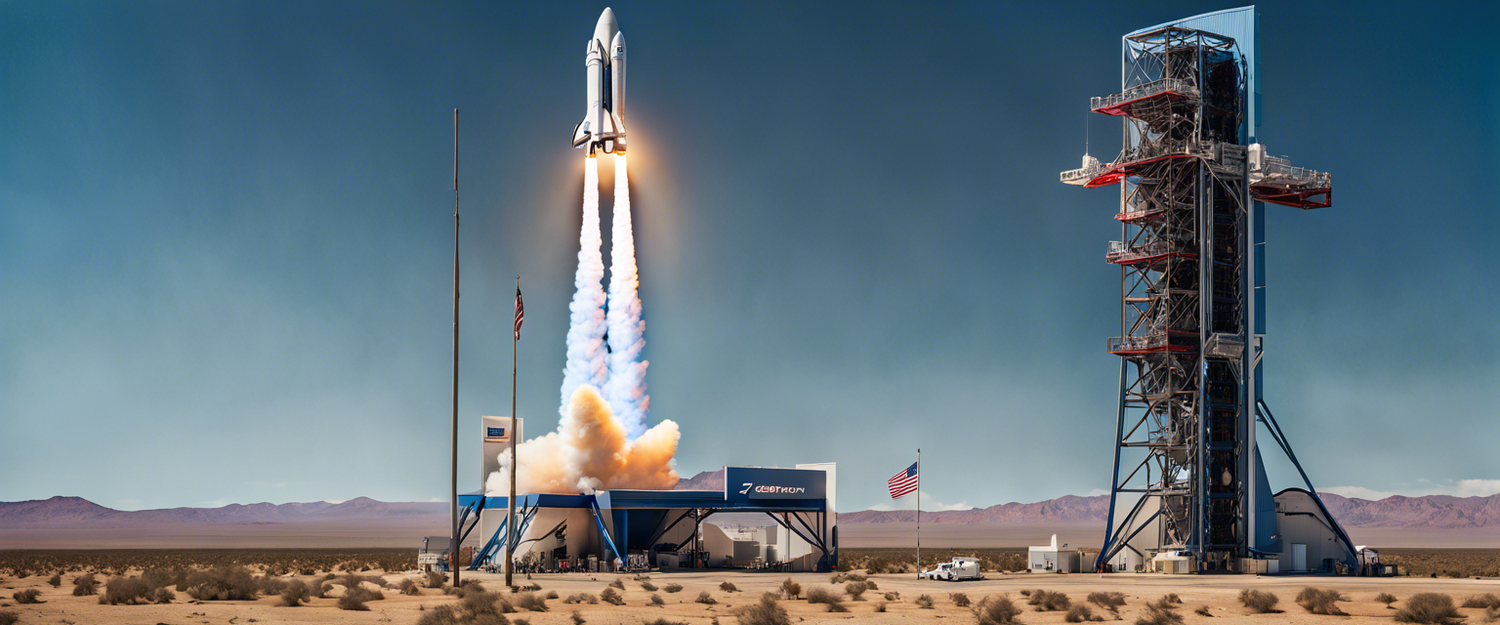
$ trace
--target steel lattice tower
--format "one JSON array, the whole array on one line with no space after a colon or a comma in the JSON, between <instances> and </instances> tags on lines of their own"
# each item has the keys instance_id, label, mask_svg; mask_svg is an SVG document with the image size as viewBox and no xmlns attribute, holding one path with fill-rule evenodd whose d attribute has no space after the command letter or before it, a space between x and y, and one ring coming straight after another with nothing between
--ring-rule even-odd
<instances>
[{"instance_id":1,"label":"steel lattice tower","mask_svg":"<svg viewBox=\"0 0 1500 625\"><path fill-rule=\"evenodd\" d=\"M1258 419L1299 469L1296 459L1260 398L1259 379L1263 314L1257 258L1263 251L1263 201L1308 209L1331 205L1331 175L1292 167L1283 159L1266 157L1262 146L1253 142L1251 67L1234 38L1175 24L1126 35L1121 93L1093 98L1090 110L1122 119L1122 153L1106 165L1086 155L1082 168L1061 173L1061 182L1084 187L1118 186L1121 240L1111 242L1105 260L1120 267L1120 335L1107 340L1107 351L1121 357L1114 474L1111 487L1111 516L1097 568L1126 548L1139 554L1173 552L1192 558L1193 570L1239 570L1242 559L1265 556L1274 533L1275 516L1255 440Z\"/></svg>"}]
</instances>

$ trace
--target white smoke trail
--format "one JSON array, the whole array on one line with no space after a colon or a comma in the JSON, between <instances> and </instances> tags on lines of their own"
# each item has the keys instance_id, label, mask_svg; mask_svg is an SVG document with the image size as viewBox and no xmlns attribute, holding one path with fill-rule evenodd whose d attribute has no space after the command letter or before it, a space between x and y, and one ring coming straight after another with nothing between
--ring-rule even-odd
<instances>
[{"instance_id":1,"label":"white smoke trail","mask_svg":"<svg viewBox=\"0 0 1500 625\"><path fill-rule=\"evenodd\" d=\"M674 487L679 479L673 460L680 436L677 425L670 420L662 421L632 441L627 440L626 431L595 388L582 384L567 403L558 431L517 444L517 455L520 459L517 481L518 491L524 493L577 493L620 488L664 490ZM510 453L507 449L499 455L500 468L487 478L485 487L487 496L507 496Z\"/></svg>"},{"instance_id":2,"label":"white smoke trail","mask_svg":"<svg viewBox=\"0 0 1500 625\"><path fill-rule=\"evenodd\" d=\"M646 392L645 374L649 363L641 358L644 342L644 325L641 302L638 295L638 276L633 239L627 161L625 155L616 155L615 195L612 223L611 258L607 316L609 355L608 359L609 377L603 389L612 411L625 429L629 440L635 440L646 432L646 422L649 409L649 397Z\"/></svg>"},{"instance_id":3,"label":"white smoke trail","mask_svg":"<svg viewBox=\"0 0 1500 625\"><path fill-rule=\"evenodd\" d=\"M606 297L602 285L604 267L601 254L602 241L599 218L598 167L596 158L587 158L583 205L583 216L575 281L575 295L570 305L570 327L566 337L566 362L561 390L561 403L560 412L566 415L570 401L578 388L586 384L603 389L609 374L604 346Z\"/></svg>"}]
</instances>

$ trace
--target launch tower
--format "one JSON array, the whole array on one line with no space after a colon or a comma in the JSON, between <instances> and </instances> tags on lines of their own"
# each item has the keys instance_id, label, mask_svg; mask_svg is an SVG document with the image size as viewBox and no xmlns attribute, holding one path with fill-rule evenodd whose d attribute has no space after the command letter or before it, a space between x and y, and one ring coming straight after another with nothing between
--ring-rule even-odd
<instances>
[{"instance_id":1,"label":"launch tower","mask_svg":"<svg viewBox=\"0 0 1500 625\"><path fill-rule=\"evenodd\" d=\"M1331 174L1291 166L1286 159L1269 156L1256 140L1258 94L1254 6L1198 16L1124 35L1121 92L1091 99L1091 111L1122 120L1122 152L1109 164L1085 155L1082 168L1061 173L1065 185L1118 188L1121 240L1110 242L1105 260L1120 267L1120 334L1107 340L1107 351L1121 358L1109 526L1096 568L1174 571L1266 571L1272 559L1284 570L1346 567L1354 558L1352 543L1323 507L1262 398L1262 345L1264 333L1264 203L1311 209L1331 206ZM1257 445L1257 422L1300 471L1308 489L1272 496ZM1285 535L1284 511L1303 508L1308 496L1328 532L1317 548L1318 566L1306 563L1309 540ZM1290 552L1296 539L1302 562L1293 562Z\"/></svg>"}]
</instances>

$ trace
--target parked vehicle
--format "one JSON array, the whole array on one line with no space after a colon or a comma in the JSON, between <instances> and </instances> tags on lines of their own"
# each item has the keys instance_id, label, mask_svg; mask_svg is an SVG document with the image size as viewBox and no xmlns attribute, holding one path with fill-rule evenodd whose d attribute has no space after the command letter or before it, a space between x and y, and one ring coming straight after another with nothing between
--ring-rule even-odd
<instances>
[{"instance_id":1,"label":"parked vehicle","mask_svg":"<svg viewBox=\"0 0 1500 625\"><path fill-rule=\"evenodd\" d=\"M956 557L951 562L941 563L932 569L921 571L920 578L944 581L955 581L982 578L978 559L967 557Z\"/></svg>"}]
</instances>

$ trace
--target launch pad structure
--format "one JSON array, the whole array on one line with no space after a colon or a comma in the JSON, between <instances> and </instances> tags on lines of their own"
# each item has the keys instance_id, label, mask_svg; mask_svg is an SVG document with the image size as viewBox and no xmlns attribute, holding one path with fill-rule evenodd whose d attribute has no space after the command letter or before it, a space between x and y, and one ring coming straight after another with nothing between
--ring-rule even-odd
<instances>
[{"instance_id":1,"label":"launch pad structure","mask_svg":"<svg viewBox=\"0 0 1500 625\"><path fill-rule=\"evenodd\" d=\"M1085 188L1118 187L1121 240L1110 242L1105 260L1120 267L1120 335L1107 339L1106 351L1121 358L1109 521L1096 569L1178 572L1350 571L1357 559L1353 543L1324 507L1263 398L1263 341L1265 334L1265 204L1311 209L1331 206L1331 174L1291 166L1286 159L1269 156L1257 140L1258 106L1257 15L1253 6L1206 14L1133 32L1122 38L1122 91L1092 99L1090 110L1122 120L1122 152L1107 164L1085 154L1081 169L1061 172L1060 182ZM1259 425L1296 468L1306 487L1271 494L1257 441Z\"/></svg>"}]
</instances>

